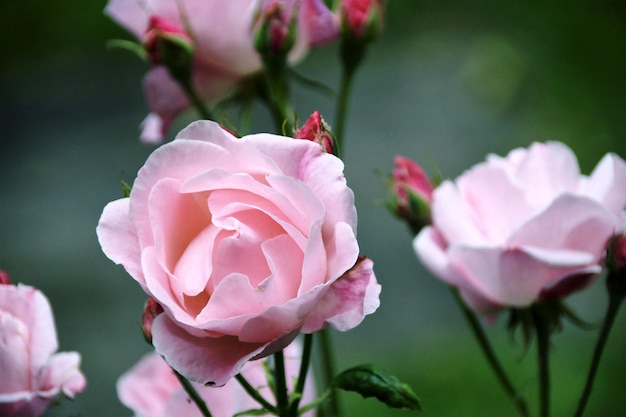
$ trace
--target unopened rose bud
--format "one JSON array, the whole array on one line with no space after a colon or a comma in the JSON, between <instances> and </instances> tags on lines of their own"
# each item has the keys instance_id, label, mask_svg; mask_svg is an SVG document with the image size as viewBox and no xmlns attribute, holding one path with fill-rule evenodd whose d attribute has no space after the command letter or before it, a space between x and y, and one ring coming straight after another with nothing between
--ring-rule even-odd
<instances>
[{"instance_id":1,"label":"unopened rose bud","mask_svg":"<svg viewBox=\"0 0 626 417\"><path fill-rule=\"evenodd\" d=\"M626 277L626 234L619 234L612 237L607 244L607 253L605 262L608 268L611 273L622 274Z\"/></svg>"},{"instance_id":2,"label":"unopened rose bud","mask_svg":"<svg viewBox=\"0 0 626 417\"><path fill-rule=\"evenodd\" d=\"M145 35L144 46L153 65L162 65L166 67L173 78L178 81L188 82L192 73L194 48L191 38L186 31L175 24L160 17L156 16L152 16L149 21L149 25Z\"/></svg>"},{"instance_id":3,"label":"unopened rose bud","mask_svg":"<svg viewBox=\"0 0 626 417\"><path fill-rule=\"evenodd\" d=\"M0 270L0 285L11 285L12 283L9 277L8 273L3 270Z\"/></svg>"},{"instance_id":4,"label":"unopened rose bud","mask_svg":"<svg viewBox=\"0 0 626 417\"><path fill-rule=\"evenodd\" d=\"M327 153L333 153L334 149L334 139L330 128L318 111L315 111L293 136L297 139L305 139L319 143Z\"/></svg>"},{"instance_id":5,"label":"unopened rose bud","mask_svg":"<svg viewBox=\"0 0 626 417\"><path fill-rule=\"evenodd\" d=\"M363 42L367 42L376 38L382 30L383 24L383 7L382 0L344 0L341 5L341 14L342 32L347 36Z\"/></svg>"},{"instance_id":6,"label":"unopened rose bud","mask_svg":"<svg viewBox=\"0 0 626 417\"><path fill-rule=\"evenodd\" d=\"M162 307L154 298L150 297L145 303L144 310L142 316L142 327L143 333L145 338L148 343L152 343L152 325L155 318L164 311Z\"/></svg>"},{"instance_id":7,"label":"unopened rose bud","mask_svg":"<svg viewBox=\"0 0 626 417\"><path fill-rule=\"evenodd\" d=\"M394 160L395 166L391 177L390 191L392 198L389 204L392 213L408 222L412 230L416 233L423 227L430 223L430 205L432 201L433 186L430 180L422 168L415 162L410 159L400 156L396 156Z\"/></svg>"},{"instance_id":8,"label":"unopened rose bud","mask_svg":"<svg viewBox=\"0 0 626 417\"><path fill-rule=\"evenodd\" d=\"M607 250L605 262L608 271L606 281L607 289L611 298L622 300L626 295L626 233L622 233L612 236L607 243Z\"/></svg>"},{"instance_id":9,"label":"unopened rose bud","mask_svg":"<svg viewBox=\"0 0 626 417\"><path fill-rule=\"evenodd\" d=\"M295 43L296 33L296 20L291 16L287 15L281 3L277 1L273 1L266 7L258 11L255 19L255 23L253 31L254 35L254 45L257 51L263 56L276 56L285 57Z\"/></svg>"}]
</instances>

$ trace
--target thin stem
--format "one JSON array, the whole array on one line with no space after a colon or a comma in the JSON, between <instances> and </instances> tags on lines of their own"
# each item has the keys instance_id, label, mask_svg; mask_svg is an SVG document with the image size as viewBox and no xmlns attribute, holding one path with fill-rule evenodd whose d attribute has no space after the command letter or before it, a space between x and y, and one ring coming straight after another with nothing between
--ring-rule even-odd
<instances>
[{"instance_id":1,"label":"thin stem","mask_svg":"<svg viewBox=\"0 0 626 417\"><path fill-rule=\"evenodd\" d=\"M204 401L200 396L195 389L187 379L175 370L172 367L172 370L192 401L194 402L204 417L212 417L210 412Z\"/></svg>"},{"instance_id":2,"label":"thin stem","mask_svg":"<svg viewBox=\"0 0 626 417\"><path fill-rule=\"evenodd\" d=\"M285 370L284 355L282 349L273 354L274 360L274 374L277 404L277 408L280 416L284 417L288 416L288 411L289 405L286 381Z\"/></svg>"},{"instance_id":3,"label":"thin stem","mask_svg":"<svg viewBox=\"0 0 626 417\"><path fill-rule=\"evenodd\" d=\"M256 401L266 410L273 414L277 414L277 410L275 406L271 404L262 396L260 394L247 380L243 375L237 373L236 378L237 380L247 393Z\"/></svg>"},{"instance_id":4,"label":"thin stem","mask_svg":"<svg viewBox=\"0 0 626 417\"><path fill-rule=\"evenodd\" d=\"M345 129L349 104L349 99L351 94L355 70L357 68L350 68L344 67L342 74L339 90L337 97L335 124L333 131L335 137L336 155L340 157L341 155L343 139L344 139Z\"/></svg>"},{"instance_id":5,"label":"thin stem","mask_svg":"<svg viewBox=\"0 0 626 417\"><path fill-rule=\"evenodd\" d=\"M319 336L323 366L322 373L324 386L328 387L332 387L334 377L336 373L336 367L333 354L331 337L329 328L327 327L318 332ZM330 417L336 417L340 415L340 404L336 391L333 387L332 391L332 395L330 396L328 406L325 412L321 410L323 415Z\"/></svg>"},{"instance_id":6,"label":"thin stem","mask_svg":"<svg viewBox=\"0 0 626 417\"><path fill-rule=\"evenodd\" d=\"M549 361L550 337L550 329L545 319L535 306L532 310L532 315L537 338L537 346L539 377L539 385L540 417L549 417L550 413L550 384Z\"/></svg>"},{"instance_id":7,"label":"thin stem","mask_svg":"<svg viewBox=\"0 0 626 417\"><path fill-rule=\"evenodd\" d=\"M213 116L204 103L197 94L192 86L190 82L179 82L179 84L194 107L198 112L202 119L209 120L215 120Z\"/></svg>"},{"instance_id":8,"label":"thin stem","mask_svg":"<svg viewBox=\"0 0 626 417\"><path fill-rule=\"evenodd\" d=\"M474 313L468 308L459 295L458 290L451 288L451 291L464 316L479 344L488 362L500 383L515 406L522 417L529 417L528 407L525 400L521 394L519 394L511 382L499 361L479 321Z\"/></svg>"},{"instance_id":9,"label":"thin stem","mask_svg":"<svg viewBox=\"0 0 626 417\"><path fill-rule=\"evenodd\" d=\"M594 352L591 365L588 374L585 387L579 401L578 407L575 414L575 417L582 417L587 403L591 394L595 377L604 348L618 312L624 299L624 295L610 293L609 303L603 326L599 335Z\"/></svg>"},{"instance_id":10,"label":"thin stem","mask_svg":"<svg viewBox=\"0 0 626 417\"><path fill-rule=\"evenodd\" d=\"M313 334L304 334L304 343L298 377L295 389L293 393L289 409L289 416L298 417L298 409L304 388L311 358Z\"/></svg>"}]
</instances>

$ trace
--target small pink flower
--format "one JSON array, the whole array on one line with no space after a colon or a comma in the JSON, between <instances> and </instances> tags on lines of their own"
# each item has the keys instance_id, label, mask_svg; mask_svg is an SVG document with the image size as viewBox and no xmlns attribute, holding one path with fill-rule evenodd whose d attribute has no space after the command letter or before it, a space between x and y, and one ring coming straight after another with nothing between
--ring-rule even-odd
<instances>
[{"instance_id":1,"label":"small pink flower","mask_svg":"<svg viewBox=\"0 0 626 417\"><path fill-rule=\"evenodd\" d=\"M118 397L123 404L134 412L136 417L169 417L174 416L201 417L201 413L185 392L179 381L162 357L155 352L146 355L134 366L119 378L117 385ZM247 394L238 382L232 380L222 387L207 387L194 382L192 385L204 401L213 417L230 417L244 411L259 408L259 404ZM261 395L271 403L276 403L268 383L262 360L247 363L240 372L254 388L258 388ZM298 343L293 343L285 349L285 365L288 388L293 389L292 382L298 377L301 349ZM315 399L314 381L312 377L307 377L301 405L305 405ZM315 416L313 410L303 415L309 417Z\"/></svg>"},{"instance_id":2,"label":"small pink flower","mask_svg":"<svg viewBox=\"0 0 626 417\"><path fill-rule=\"evenodd\" d=\"M413 242L418 258L436 275L448 284L458 288L469 305L477 311L488 314L506 307L526 307L545 297L562 297L589 284L597 277L608 239L626 227L624 208L626 201L626 163L615 154L607 154L600 162L590 176L581 176L575 155L563 143L534 143L529 149L515 149L505 158L492 155L453 181L445 181L434 191L432 206L432 226L424 228Z\"/></svg>"},{"instance_id":3,"label":"small pink flower","mask_svg":"<svg viewBox=\"0 0 626 417\"><path fill-rule=\"evenodd\" d=\"M334 140L329 126L324 120L319 112L315 111L300 128L295 134L295 139L306 139L320 144L327 153L333 153L334 149Z\"/></svg>"},{"instance_id":4,"label":"small pink flower","mask_svg":"<svg viewBox=\"0 0 626 417\"><path fill-rule=\"evenodd\" d=\"M353 269L359 254L356 236L356 213L353 194L346 184L341 160L325 152L317 143L268 134L249 135L238 139L212 122L200 121L192 124L178 134L176 139L154 151L138 174L129 197L108 203L96 229L104 254L123 267L165 311L155 318L152 326L153 346L175 369L190 379L205 384L224 385L248 360L264 357L288 345L300 332L312 333L330 324L341 330L353 328L377 308L380 289L368 260Z\"/></svg>"},{"instance_id":5,"label":"small pink flower","mask_svg":"<svg viewBox=\"0 0 626 417\"><path fill-rule=\"evenodd\" d=\"M181 27L158 16L151 16L148 28L145 35L144 46L152 63L155 65L163 64L161 53L161 49L168 43L175 43L186 46L191 54L192 47L192 41L189 35Z\"/></svg>"},{"instance_id":6,"label":"small pink flower","mask_svg":"<svg viewBox=\"0 0 626 417\"><path fill-rule=\"evenodd\" d=\"M0 285L0 415L4 417L19 417L23 416L36 417L44 413L49 404L60 394L72 398L78 393L84 390L86 383L84 375L79 371L80 357L76 352L55 353L58 348L56 332L51 309L48 301L42 293L34 288L20 284L16 286L12 285Z\"/></svg>"},{"instance_id":7,"label":"small pink flower","mask_svg":"<svg viewBox=\"0 0 626 417\"><path fill-rule=\"evenodd\" d=\"M160 31L178 36L185 34L191 39L194 54L191 78L193 87L204 101L214 103L221 101L236 89L241 80L262 70L261 58L254 47L252 32L255 15L269 4L269 0L148 0L144 1L130 0L109 0L105 12L121 25L128 29L143 43L151 45L153 36L150 29L157 27ZM177 116L191 105L181 88L162 65L155 65L144 78L144 88L150 112L142 124L141 140L145 142L157 143L162 141L166 131ZM289 62L295 63L302 59L310 47L320 45L333 39L338 33L338 21L322 0L279 0L286 16L297 16L297 30L295 43L289 54Z\"/></svg>"}]
</instances>

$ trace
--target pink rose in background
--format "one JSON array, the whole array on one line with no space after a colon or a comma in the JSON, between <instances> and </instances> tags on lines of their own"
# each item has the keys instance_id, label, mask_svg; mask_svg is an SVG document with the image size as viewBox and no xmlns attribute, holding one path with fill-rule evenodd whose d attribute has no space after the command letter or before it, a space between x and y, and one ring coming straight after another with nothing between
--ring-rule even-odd
<instances>
[{"instance_id":1,"label":"pink rose in background","mask_svg":"<svg viewBox=\"0 0 626 417\"><path fill-rule=\"evenodd\" d=\"M201 99L211 102L219 101L232 91L240 80L261 70L262 66L260 58L253 45L252 32L255 15L271 5L271 0L110 0L104 11L116 21L129 30L142 42L146 42L150 21L156 17L162 26L184 30L191 40L195 51L192 82ZM185 95L163 66L157 65L150 70L144 81L147 100L151 112L143 122L141 138L146 142L161 142L167 128L178 114L191 106ZM289 59L294 62L302 58L309 47L323 44L337 38L339 30L338 18L324 5L323 0L280 0L286 14L297 16L297 39Z\"/></svg>"},{"instance_id":2,"label":"pink rose in background","mask_svg":"<svg viewBox=\"0 0 626 417\"><path fill-rule=\"evenodd\" d=\"M563 143L534 143L529 149L515 149L505 158L493 155L463 174L455 181L445 181L434 191L432 207L432 227L425 227L414 241L414 247L419 258L432 272L448 284L458 288L470 307L485 314L494 313L505 307L525 307L545 297L562 297L588 284L597 276L608 239L626 226L624 211L626 200L626 163L616 155L607 153L590 176L581 176L575 155Z\"/></svg>"},{"instance_id":3,"label":"pink rose in background","mask_svg":"<svg viewBox=\"0 0 626 417\"><path fill-rule=\"evenodd\" d=\"M152 323L153 345L172 366L189 379L205 384L224 385L248 360L266 356L288 345L301 332L312 333L330 324L342 331L353 328L378 307L380 287L374 276L371 259L358 259L359 250L355 234L357 220L353 194L346 184L341 160L325 152L317 143L268 134L251 135L238 139L212 122L198 121L180 132L175 140L154 151L138 174L129 197L108 203L96 228L104 254L123 267L165 310Z\"/></svg>"},{"instance_id":4,"label":"pink rose in background","mask_svg":"<svg viewBox=\"0 0 626 417\"><path fill-rule=\"evenodd\" d=\"M76 352L55 353L58 348L57 336L51 308L47 299L41 292L30 286L4 284L0 286L0 415L4 417L37 417L44 413L49 404L60 394L72 398L78 393L84 390L86 383L84 375L79 371L80 357Z\"/></svg>"},{"instance_id":5,"label":"pink rose in background","mask_svg":"<svg viewBox=\"0 0 626 417\"><path fill-rule=\"evenodd\" d=\"M191 401L175 375L161 356L154 352L146 355L132 368L119 378L117 390L120 401L134 412L136 417L169 417L173 416L202 417L196 405ZM232 380L222 387L207 387L197 383L191 383L204 401L213 417L231 417L242 411L260 408L259 404L249 396L237 381ZM261 395L274 405L276 401L269 387L263 362L260 360L247 363L241 370L242 374L253 387L258 387ZM299 344L294 343L285 349L285 367L288 389L293 389L293 381L298 377L301 354ZM308 376L300 405L304 405L315 400L314 379ZM309 417L313 417L316 413L312 410L302 415Z\"/></svg>"}]
</instances>

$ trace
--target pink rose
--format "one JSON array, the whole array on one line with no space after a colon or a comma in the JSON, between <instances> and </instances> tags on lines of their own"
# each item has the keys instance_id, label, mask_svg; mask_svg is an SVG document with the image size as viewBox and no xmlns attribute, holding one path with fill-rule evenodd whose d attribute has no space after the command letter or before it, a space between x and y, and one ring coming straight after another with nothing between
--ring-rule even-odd
<instances>
[{"instance_id":1,"label":"pink rose","mask_svg":"<svg viewBox=\"0 0 626 417\"><path fill-rule=\"evenodd\" d=\"M29 286L5 284L0 286L0 415L4 417L37 417L44 413L50 402L61 394L71 398L85 388L86 382L85 378L79 370L80 356L75 352L55 353L58 348L57 336L51 308L47 299L41 292Z\"/></svg>"},{"instance_id":2,"label":"pink rose","mask_svg":"<svg viewBox=\"0 0 626 417\"><path fill-rule=\"evenodd\" d=\"M380 289L373 272L371 259L358 259L359 250L355 234L357 221L352 192L346 185L341 160L325 152L317 143L268 134L251 135L238 139L212 122L198 121L180 132L175 140L154 151L138 174L129 197L109 203L105 208L96 231L105 254L125 269L165 310L152 323L153 345L171 366L190 379L205 384L224 385L248 360L266 356L286 346L301 332L312 333L329 324L343 331L353 328L377 308Z\"/></svg>"},{"instance_id":3,"label":"pink rose","mask_svg":"<svg viewBox=\"0 0 626 417\"><path fill-rule=\"evenodd\" d=\"M255 14L270 5L270 0L110 0L105 10L108 15L131 32L143 43L150 39L149 23L151 18L157 17L160 25L187 31L185 38L190 37L195 51L192 83L203 100L214 102L224 98L240 80L261 70L262 66L260 58L253 45L252 32ZM178 114L191 106L185 95L163 66L157 65L150 70L145 79L145 91L151 114L143 121L141 139L146 142L161 142L167 128ZM298 61L309 48L330 41L338 36L338 19L324 4L323 0L280 0L288 15L298 15L298 32L296 42L290 56L291 61Z\"/></svg>"},{"instance_id":4,"label":"pink rose","mask_svg":"<svg viewBox=\"0 0 626 417\"><path fill-rule=\"evenodd\" d=\"M196 405L192 402L167 363L156 353L150 353L145 356L118 380L117 390L120 401L134 412L136 417L169 417L173 416L202 417ZM259 404L249 396L237 381L232 380L222 387L207 387L194 382L192 385L204 401L213 417L230 417L242 411L260 408ZM246 364L242 369L242 374L253 387L259 387L260 394L271 403L275 404L276 400L270 390L262 361L253 361ZM293 389L293 381L298 377L300 358L300 349L298 343L294 343L285 350L285 366L288 388ZM314 380L308 377L300 405L305 405L315 399ZM315 416L314 410L303 415L309 417Z\"/></svg>"},{"instance_id":5,"label":"pink rose","mask_svg":"<svg viewBox=\"0 0 626 417\"><path fill-rule=\"evenodd\" d=\"M589 177L580 174L575 155L563 143L534 143L529 149L515 149L505 158L492 155L459 177L455 182L445 181L434 191L432 207L433 225L422 230L413 243L419 259L436 275L448 284L459 288L467 303L477 311L488 314L507 306L525 307L545 297L562 297L590 283L601 270L600 266L608 238L625 227L624 207L626 203L626 163L615 154L606 154Z\"/></svg>"}]
</instances>

